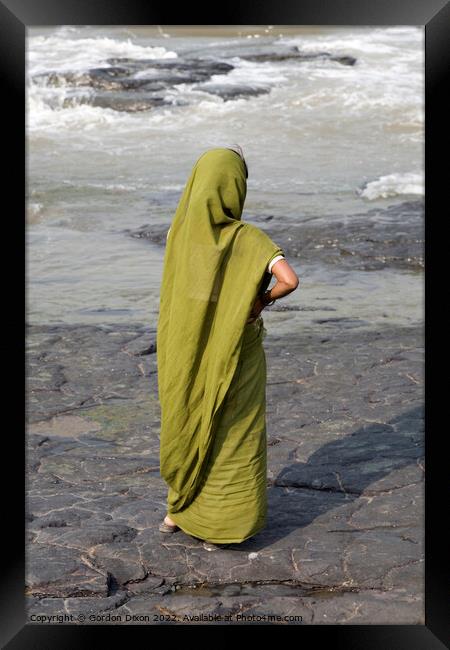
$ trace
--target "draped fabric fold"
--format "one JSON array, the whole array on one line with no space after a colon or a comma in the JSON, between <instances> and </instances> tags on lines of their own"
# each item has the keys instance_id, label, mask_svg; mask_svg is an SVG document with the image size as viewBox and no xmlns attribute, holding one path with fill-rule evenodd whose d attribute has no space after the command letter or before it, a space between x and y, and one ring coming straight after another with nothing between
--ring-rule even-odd
<instances>
[{"instance_id":1,"label":"draped fabric fold","mask_svg":"<svg viewBox=\"0 0 450 650\"><path fill-rule=\"evenodd\" d=\"M170 511L176 513L189 505L198 490L220 416L220 411L238 363L245 325L256 297L267 280L266 265L275 255L285 253L268 235L253 225L241 220L247 189L245 163L235 151L225 148L215 148L207 151L197 160L186 183L170 227L164 258L157 329L157 349L158 393L161 411L160 448L160 473L171 489Z\"/></svg>"}]
</instances>

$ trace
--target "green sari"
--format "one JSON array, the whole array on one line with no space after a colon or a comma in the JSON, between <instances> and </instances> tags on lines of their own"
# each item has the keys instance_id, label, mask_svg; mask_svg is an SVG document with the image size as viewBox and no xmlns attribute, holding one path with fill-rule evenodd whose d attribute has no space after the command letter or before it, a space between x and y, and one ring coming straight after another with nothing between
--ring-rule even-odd
<instances>
[{"instance_id":1,"label":"green sari","mask_svg":"<svg viewBox=\"0 0 450 650\"><path fill-rule=\"evenodd\" d=\"M160 453L160 472L168 486L168 515L187 533L215 543L241 542L264 527L266 519L266 445L265 400L266 366L262 343L265 333L262 316L247 324L256 297L267 286L270 275L266 272L270 259L285 252L257 227L241 220L247 188L245 163L236 152L225 148L215 148L204 153L194 165L174 215L167 240L162 276L157 334L158 393L161 410Z\"/></svg>"}]
</instances>

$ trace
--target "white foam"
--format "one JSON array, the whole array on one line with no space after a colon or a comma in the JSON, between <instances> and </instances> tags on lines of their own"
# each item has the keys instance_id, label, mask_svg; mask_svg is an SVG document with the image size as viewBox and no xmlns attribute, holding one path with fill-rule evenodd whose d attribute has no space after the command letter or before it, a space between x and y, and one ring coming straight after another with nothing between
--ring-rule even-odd
<instances>
[{"instance_id":1,"label":"white foam","mask_svg":"<svg viewBox=\"0 0 450 650\"><path fill-rule=\"evenodd\" d=\"M28 204L28 209L31 216L35 217L39 215L41 213L43 206L41 203L33 202L29 203Z\"/></svg>"},{"instance_id":2,"label":"white foam","mask_svg":"<svg viewBox=\"0 0 450 650\"><path fill-rule=\"evenodd\" d=\"M87 104L79 104L68 108L58 107L53 108L41 97L30 91L28 99L27 122L27 128L30 133L37 132L46 132L57 137L61 134L61 130L69 131L73 129L80 129L84 131L91 131L102 125L119 125L123 121L128 122L132 116L112 109L97 107Z\"/></svg>"},{"instance_id":3,"label":"white foam","mask_svg":"<svg viewBox=\"0 0 450 650\"><path fill-rule=\"evenodd\" d=\"M75 28L64 27L47 36L29 36L27 40L27 126L30 132L41 131L56 134L59 129L80 128L85 131L91 130L100 124L120 123L128 115L114 110L91 106L83 103L83 98L93 94L93 89L87 87L75 88L61 80L58 87L47 86L45 79L32 79L35 75L53 72L82 72L95 67L112 67L106 60L113 57L139 59L156 59L177 58L177 53L160 46L144 46L133 43L131 39L123 40L106 37L86 38L70 37L78 32ZM68 98L73 105L64 105Z\"/></svg>"},{"instance_id":4,"label":"white foam","mask_svg":"<svg viewBox=\"0 0 450 650\"><path fill-rule=\"evenodd\" d=\"M62 183L67 186L72 187L79 189L85 189L83 188L93 189L97 189L114 193L131 192L141 189L147 188L147 184L143 183L134 183L130 184L116 183L99 183L89 182L81 184L76 183L67 180L63 180Z\"/></svg>"},{"instance_id":5,"label":"white foam","mask_svg":"<svg viewBox=\"0 0 450 650\"><path fill-rule=\"evenodd\" d=\"M410 172L402 174L398 173L382 176L376 180L367 183L364 188L357 191L360 196L369 200L373 200L401 195L424 195L424 177L423 173Z\"/></svg>"},{"instance_id":6,"label":"white foam","mask_svg":"<svg viewBox=\"0 0 450 650\"><path fill-rule=\"evenodd\" d=\"M156 186L159 190L178 191L184 189L185 185L186 184L165 184L161 185Z\"/></svg>"},{"instance_id":7,"label":"white foam","mask_svg":"<svg viewBox=\"0 0 450 650\"><path fill-rule=\"evenodd\" d=\"M144 46L133 43L130 38L122 40L105 37L89 38L70 38L56 33L49 36L29 36L27 40L27 58L28 74L32 75L41 73L70 71L75 72L83 71L97 66L110 67L106 60L115 57L139 59L156 59L177 58L177 53L160 46Z\"/></svg>"},{"instance_id":8,"label":"white foam","mask_svg":"<svg viewBox=\"0 0 450 650\"><path fill-rule=\"evenodd\" d=\"M243 60L238 57L231 57L230 62L236 67L228 73L224 74L214 74L207 83L216 83L234 85L239 84L254 86L266 85L270 87L288 79L286 75L282 73L282 67L279 63L265 62L260 63Z\"/></svg>"},{"instance_id":9,"label":"white foam","mask_svg":"<svg viewBox=\"0 0 450 650\"><path fill-rule=\"evenodd\" d=\"M139 113L130 113L92 106L83 102L96 91L88 87L77 87L62 83L57 87L45 86L45 79L37 79L28 86L28 128L34 134L40 131L57 139L64 137L64 133L76 129L82 132L97 131L100 139L102 130L112 126L122 134L162 128L169 132L189 126L203 125L208 128L211 117L225 115L240 120L251 113L268 110L286 114L286 126L296 128L303 111L315 113L319 122L332 110L334 118L344 123L355 118L380 121L389 126L406 121L408 132L402 139L420 142L422 136L423 110L419 116L417 108L423 101L423 49L419 46L424 33L421 28L399 26L392 28L359 29L350 33L348 28L328 33L276 39L273 45L295 43L303 50L311 52L327 51L333 54L355 54L358 60L355 66L347 66L322 58L297 63L293 60L258 62L243 60L237 56L228 59L235 67L230 73L213 75L206 83L187 83L174 85L161 94L173 105ZM83 37L78 29L68 27L56 31L49 36L31 36L28 40L29 73L70 70L76 72L101 65L108 67L106 61L109 57L122 56L134 59L174 58L177 53L160 46L143 46L121 36ZM242 85L269 90L270 94L262 94L225 101L221 96L206 92L213 83L229 86ZM144 70L134 75L143 77L151 73ZM221 42L215 39L206 48Z\"/></svg>"},{"instance_id":10,"label":"white foam","mask_svg":"<svg viewBox=\"0 0 450 650\"><path fill-rule=\"evenodd\" d=\"M26 201L26 222L30 224L36 223L40 221L43 214L43 207L44 207L42 203Z\"/></svg>"},{"instance_id":11,"label":"white foam","mask_svg":"<svg viewBox=\"0 0 450 650\"><path fill-rule=\"evenodd\" d=\"M307 35L288 37L283 37L279 40L285 45L295 45L302 51L310 53L327 51L333 54L350 54L354 55L375 54L375 55L396 53L409 41L416 43L423 41L424 35L423 27L407 27L402 28L381 28L368 29L361 33L345 33L349 28L344 29L341 36L336 36L337 30L333 30L333 34L327 34L311 36Z\"/></svg>"}]
</instances>

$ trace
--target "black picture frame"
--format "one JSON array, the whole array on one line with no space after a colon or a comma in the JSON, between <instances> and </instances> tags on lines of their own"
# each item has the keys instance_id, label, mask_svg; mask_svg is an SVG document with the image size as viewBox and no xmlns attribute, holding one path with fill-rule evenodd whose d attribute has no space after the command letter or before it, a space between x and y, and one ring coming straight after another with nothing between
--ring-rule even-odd
<instances>
[{"instance_id":1,"label":"black picture frame","mask_svg":"<svg viewBox=\"0 0 450 650\"><path fill-rule=\"evenodd\" d=\"M443 100L445 93L445 74L449 69L450 4L444 0L337 0L326 3L316 1L284 3L265 0L258 3L227 3L221 15L213 15L207 6L184 6L172 12L166 7L131 1L124 3L114 0L107 3L78 0L3 0L0 4L0 60L4 98L6 146L4 152L9 154L5 175L8 196L14 178L13 204L8 214L8 244L14 252L16 266L12 272L10 261L3 256L7 309L4 319L5 332L3 348L8 354L8 378L7 409L14 415L2 434L9 447L2 458L14 461L12 476L4 481L4 498L8 505L7 515L3 517L3 541L9 549L4 552L1 598L1 644L8 648L67 648L92 647L112 631L119 643L139 626L26 625L24 604L25 560L24 511L24 445L20 375L24 365L17 362L24 340L20 335L25 318L24 302L20 294L20 280L25 278L25 242L20 224L24 223L20 194L26 190L25 105L25 44L27 28L40 25L226 25L419 25L425 28L425 99L426 261L425 294L427 299L434 284L430 266L431 226L438 219L448 181L447 166L439 162L444 151L448 105ZM388 650L432 650L449 646L450 634L448 606L450 602L447 563L449 545L446 533L445 501L442 496L448 469L444 464L446 457L439 447L448 431L446 427L436 433L431 428L431 412L426 408L426 444L427 464L426 499L425 625L342 625L301 626L301 642L332 635L328 642L335 648L384 648ZM428 321L426 327L426 371L430 366L431 340ZM429 399L430 373L426 372L425 392ZM14 374L19 378L15 386L9 379Z\"/></svg>"}]
</instances>

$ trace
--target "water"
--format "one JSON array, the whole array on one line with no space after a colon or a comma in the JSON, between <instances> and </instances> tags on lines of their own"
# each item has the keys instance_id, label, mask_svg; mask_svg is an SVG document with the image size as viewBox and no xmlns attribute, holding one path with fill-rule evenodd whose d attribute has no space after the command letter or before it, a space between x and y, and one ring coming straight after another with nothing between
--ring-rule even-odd
<instances>
[{"instance_id":1,"label":"water","mask_svg":"<svg viewBox=\"0 0 450 650\"><path fill-rule=\"evenodd\" d=\"M423 166L424 29L420 27L292 28L281 34L260 28L259 35L227 33L192 35L188 31L139 27L68 26L27 28L27 323L85 323L134 322L155 324L164 249L126 235L123 231L154 222L169 224L192 166L206 148L238 142L243 148L249 168L248 191L242 219L269 213L287 223L318 217L335 218L418 198L424 193ZM286 304L318 307L326 305L336 310L325 315L359 318L364 321L409 323L423 320L423 274L390 269L351 273L321 264L305 264L298 258L291 261L302 282L297 291L282 301ZM137 113L91 104L97 92L92 86L81 86L67 80L51 86L51 74L83 73L90 69L111 67L107 59L126 58L138 65L134 80L151 79L151 59L173 61L182 57L199 57L234 64L233 71L216 75L204 83L189 80L157 92L168 103ZM303 52L356 57L353 67L325 58L252 61L240 57L263 51L283 52L295 45ZM266 90L264 94L227 100L206 90L215 83ZM320 316L320 311L289 312L290 326L298 326ZM265 320L287 328L286 313L265 311Z\"/></svg>"}]
</instances>

